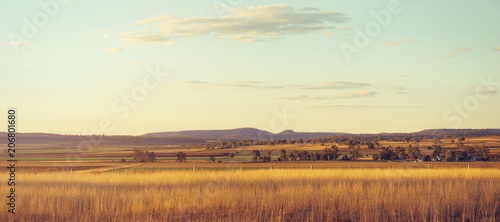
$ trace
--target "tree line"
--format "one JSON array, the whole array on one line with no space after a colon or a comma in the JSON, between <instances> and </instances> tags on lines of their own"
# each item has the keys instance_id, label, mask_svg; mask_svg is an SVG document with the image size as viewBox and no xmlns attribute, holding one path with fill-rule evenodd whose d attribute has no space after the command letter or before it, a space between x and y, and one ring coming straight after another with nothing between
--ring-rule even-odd
<instances>
[{"instance_id":1,"label":"tree line","mask_svg":"<svg viewBox=\"0 0 500 222\"><path fill-rule=\"evenodd\" d=\"M286 150L281 150L279 157L275 160L279 162L286 161L325 161L348 160L356 160L362 156L360 147L350 150L350 155L341 155L337 146L333 145L330 147L326 148L321 151L307 151L303 150L299 151L296 150L287 152ZM252 150L252 162L268 162L273 161L271 157L271 151L266 152L267 155L261 155L261 152L258 150Z\"/></svg>"},{"instance_id":2,"label":"tree line","mask_svg":"<svg viewBox=\"0 0 500 222\"><path fill-rule=\"evenodd\" d=\"M437 161L445 160L448 161L469 161L474 160L487 161L491 159L489 155L490 149L485 146L478 148L471 146L466 146L459 142L457 145L458 150L447 150L443 149L440 145L433 145L432 147L428 147L428 149L433 149L432 155L422 155L418 147L412 147L411 145L407 148L395 147L397 148L387 147L383 147L379 154L375 154L371 157L375 160L415 160L420 158L424 161L436 160Z\"/></svg>"}]
</instances>

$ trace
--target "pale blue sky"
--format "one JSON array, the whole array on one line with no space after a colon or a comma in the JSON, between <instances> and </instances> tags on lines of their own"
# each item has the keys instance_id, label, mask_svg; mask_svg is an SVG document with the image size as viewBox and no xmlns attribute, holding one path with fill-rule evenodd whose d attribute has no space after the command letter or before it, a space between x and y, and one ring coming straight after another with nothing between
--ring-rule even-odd
<instances>
[{"instance_id":1,"label":"pale blue sky","mask_svg":"<svg viewBox=\"0 0 500 222\"><path fill-rule=\"evenodd\" d=\"M500 1L493 0L475 1L272 1L146 1L83 1L73 0L64 5L50 6L51 16L35 1L26 2L2 1L0 28L0 63L2 79L0 86L0 101L3 108L16 107L19 113L19 130L25 132L44 132L82 134L98 129L101 119L111 119L114 129L105 134L141 134L151 132L196 129L216 129L252 127L278 132L284 129L299 131L337 131L354 133L409 132L432 128L498 128L500 73ZM122 107L124 103L113 104L136 87L141 87L148 67L157 67L170 74L156 88L147 91L147 96L133 107L128 107L129 114L124 117L111 106ZM366 24L379 24L378 33L368 37L370 43L363 47L355 44L359 29L366 33ZM386 27L372 16L386 11L392 15ZM347 58L340 48L347 44L358 48L359 52ZM295 117L282 122L272 110L284 110ZM26 26L25 18L38 30L31 36L22 33ZM214 9L222 4L235 3L233 10ZM390 13L388 4L398 4L399 14ZM464 103L469 106L461 113L453 106ZM482 88L480 78L493 80ZM45 26L39 27L44 15L48 18ZM481 88L479 94L474 92L477 85ZM39 26L32 20L38 16Z\"/></svg>"}]
</instances>

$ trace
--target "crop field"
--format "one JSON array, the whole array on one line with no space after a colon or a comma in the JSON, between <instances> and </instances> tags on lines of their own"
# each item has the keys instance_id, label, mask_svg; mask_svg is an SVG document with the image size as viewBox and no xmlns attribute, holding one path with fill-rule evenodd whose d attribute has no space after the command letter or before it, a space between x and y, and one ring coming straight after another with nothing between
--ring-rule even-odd
<instances>
[{"instance_id":1,"label":"crop field","mask_svg":"<svg viewBox=\"0 0 500 222\"><path fill-rule=\"evenodd\" d=\"M132 154L134 149L146 150L155 152L158 160L163 161L167 161L176 160L175 156L177 152L185 152L188 156L188 160L208 161L210 156L214 156L216 160L225 162L229 161L244 162L252 161L252 150L258 150L263 154L271 150L271 156L274 160L278 158L280 150L293 151L299 151L306 150L310 152L322 151L324 149L333 145L339 147L340 154L344 155L349 154L350 150L346 145L333 143L319 144L291 144L269 145L236 146L231 148L221 149L207 149L198 147L194 145L132 146L126 146L109 144L91 148L92 149L78 149L75 144L23 144L19 146L17 156L18 160L37 161L43 160L46 161L119 161L123 159L128 161L132 161ZM490 153L496 155L500 153L500 136L480 136L478 137L467 137L463 144L467 146L481 147L486 146L490 149ZM401 147L405 148L411 145L415 147L419 147L423 155L430 155L433 151L430 147L434 144L434 140L426 139L416 143L388 141L386 140L380 142L380 146L387 147ZM456 150L456 142L459 138L448 138L440 140L440 146L449 150ZM364 155L371 155L380 152L380 149L367 149L363 146L361 153ZM0 160L5 160L7 157L0 157ZM234 157L228 157L233 152ZM453 139L454 143L450 142Z\"/></svg>"},{"instance_id":2,"label":"crop field","mask_svg":"<svg viewBox=\"0 0 500 222\"><path fill-rule=\"evenodd\" d=\"M499 168L481 169L440 168L431 170L425 169L286 169L262 170L208 171L187 172L183 171L128 171L121 173L87 173L49 172L19 173L18 178L18 190L16 216L7 215L7 209L0 210L0 221L498 221L500 217L500 174ZM7 190L7 184L1 183L0 189Z\"/></svg>"}]
</instances>

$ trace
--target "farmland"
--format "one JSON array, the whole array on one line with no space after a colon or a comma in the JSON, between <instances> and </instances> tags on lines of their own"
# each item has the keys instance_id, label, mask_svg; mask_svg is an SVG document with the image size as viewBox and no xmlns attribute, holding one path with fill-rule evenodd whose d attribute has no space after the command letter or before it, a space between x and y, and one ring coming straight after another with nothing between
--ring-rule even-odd
<instances>
[{"instance_id":1,"label":"farmland","mask_svg":"<svg viewBox=\"0 0 500 222\"><path fill-rule=\"evenodd\" d=\"M78 148L78 140L58 143L20 143L17 153L18 160L71 161L119 161L123 159L127 161L132 161L132 154L134 149L147 150L155 153L158 161L175 161L175 156L177 152L185 152L188 156L188 161L208 161L210 156L214 156L217 161L227 161L246 162L252 160L252 150L258 150L263 154L269 150L273 159L277 159L279 155L280 150L293 151L297 151L320 152L324 149L333 145L338 147L341 155L347 155L353 149L346 145L338 143L314 143L263 145L237 146L221 149L208 149L198 144L159 144L145 145L140 143L136 144L127 145L122 142L104 143L94 147ZM417 143L385 140L380 140L378 148L370 149L361 145L361 152L368 160L372 154L380 153L380 147L400 147L405 149L410 146L419 147L422 155L430 155L433 151L432 147L437 142L432 139L423 139ZM496 135L490 136L478 136L466 137L465 141L460 143L466 146L482 147L484 146L488 147L491 155L498 155L500 152L500 136ZM448 150L457 151L457 140L460 138L447 138L439 140L439 144L443 149ZM228 157L232 152L235 157ZM7 159L3 155L0 159Z\"/></svg>"},{"instance_id":2,"label":"farmland","mask_svg":"<svg viewBox=\"0 0 500 222\"><path fill-rule=\"evenodd\" d=\"M16 166L16 194L17 201L15 217L8 214L6 204L0 214L0 221L499 221L500 214L500 161L450 161L372 160L371 155L379 153L382 149L361 147L361 157L355 160L340 161L310 160L277 161L282 149L291 153L301 151L320 152L331 146L338 146L340 155L348 155L353 148L340 143L306 143L235 146L223 149L217 148L206 149L195 144L141 145L106 144L84 150L71 148L71 144L20 144ZM498 155L500 144L500 136L482 136L478 137L466 137L462 144L475 147L488 146L491 155ZM417 143L385 140L380 142L380 147L420 147L423 155L431 155L437 140L427 139ZM155 162L135 162L132 155L135 149L156 152L157 158ZM439 140L440 146L447 150L457 151L456 138ZM270 152L271 162L251 161L254 150L264 153ZM188 158L182 162L175 161L177 152L185 152ZM0 173L8 174L8 168L0 168ZM8 190L7 184L1 183L0 189Z\"/></svg>"}]
</instances>

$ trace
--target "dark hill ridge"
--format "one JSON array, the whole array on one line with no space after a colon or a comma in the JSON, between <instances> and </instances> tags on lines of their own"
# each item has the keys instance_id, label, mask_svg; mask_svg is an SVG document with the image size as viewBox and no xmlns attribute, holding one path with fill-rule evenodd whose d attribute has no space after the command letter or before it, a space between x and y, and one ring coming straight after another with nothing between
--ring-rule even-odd
<instances>
[{"instance_id":1,"label":"dark hill ridge","mask_svg":"<svg viewBox=\"0 0 500 222\"><path fill-rule=\"evenodd\" d=\"M408 137L417 136L433 136L437 137L442 136L450 137L467 136L475 136L500 135L500 129L428 129L417 132L409 133L390 133L368 134L355 134L332 132L296 132L292 130L285 130L276 134L263 130L252 128L237 128L239 129L219 130L195 130L183 131L163 132L143 134L144 136L159 137L186 137L208 139L247 139L247 138L260 140L287 139L308 139L333 136L369 136L373 137L380 136L395 136L399 137L410 136Z\"/></svg>"},{"instance_id":2,"label":"dark hill ridge","mask_svg":"<svg viewBox=\"0 0 500 222\"><path fill-rule=\"evenodd\" d=\"M144 134L144 136L159 137L187 137L207 139L243 139L250 138L267 137L273 135L273 134L267 131L253 128L236 128L238 129L218 130L192 130L182 131L164 132L152 133Z\"/></svg>"},{"instance_id":3,"label":"dark hill ridge","mask_svg":"<svg viewBox=\"0 0 500 222\"><path fill-rule=\"evenodd\" d=\"M261 140L286 139L308 139L322 137L344 135L351 135L344 133L312 132L296 132L292 130L286 130L276 134L271 133L271 132L254 128L237 128L239 129L219 130L195 130L181 131L165 132L151 133L145 134L142 136L161 137L189 137L194 138L213 139L211 140L220 139L248 139L246 138Z\"/></svg>"},{"instance_id":4,"label":"dark hill ridge","mask_svg":"<svg viewBox=\"0 0 500 222\"><path fill-rule=\"evenodd\" d=\"M435 135L454 136L479 136L496 135L500 135L500 129L427 129L415 133L413 134L424 135Z\"/></svg>"}]
</instances>

